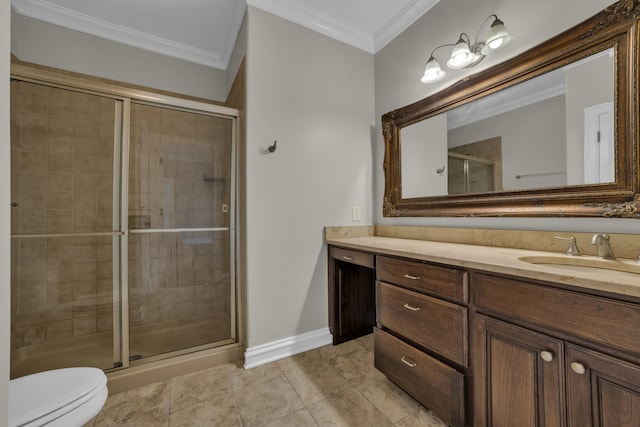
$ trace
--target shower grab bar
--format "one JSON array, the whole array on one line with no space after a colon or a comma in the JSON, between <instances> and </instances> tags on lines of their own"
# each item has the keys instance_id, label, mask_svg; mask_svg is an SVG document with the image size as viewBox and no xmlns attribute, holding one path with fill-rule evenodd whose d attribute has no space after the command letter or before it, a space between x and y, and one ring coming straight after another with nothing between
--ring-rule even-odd
<instances>
[{"instance_id":1,"label":"shower grab bar","mask_svg":"<svg viewBox=\"0 0 640 427\"><path fill-rule=\"evenodd\" d=\"M552 172L532 173L515 175L516 179L519 179L527 177L538 176L560 175L565 175L566 173L561 171L559 172Z\"/></svg>"}]
</instances>

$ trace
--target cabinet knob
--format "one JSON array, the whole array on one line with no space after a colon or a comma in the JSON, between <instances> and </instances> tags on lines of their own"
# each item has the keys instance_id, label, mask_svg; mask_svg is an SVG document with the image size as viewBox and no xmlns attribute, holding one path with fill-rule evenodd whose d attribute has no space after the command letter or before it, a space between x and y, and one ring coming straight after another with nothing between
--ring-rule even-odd
<instances>
[{"instance_id":1,"label":"cabinet knob","mask_svg":"<svg viewBox=\"0 0 640 427\"><path fill-rule=\"evenodd\" d=\"M553 361L554 357L553 353L549 351L542 351L540 354L541 358L546 362L550 362Z\"/></svg>"},{"instance_id":2,"label":"cabinet knob","mask_svg":"<svg viewBox=\"0 0 640 427\"><path fill-rule=\"evenodd\" d=\"M577 374L581 374L579 375L585 374L586 370L584 365L582 363L576 362L572 362L570 365L571 369Z\"/></svg>"},{"instance_id":3,"label":"cabinet knob","mask_svg":"<svg viewBox=\"0 0 640 427\"><path fill-rule=\"evenodd\" d=\"M347 255L341 257L343 258L343 259L348 261L353 260L353 258L349 256L345 256Z\"/></svg>"},{"instance_id":4,"label":"cabinet knob","mask_svg":"<svg viewBox=\"0 0 640 427\"><path fill-rule=\"evenodd\" d=\"M410 279L413 280L419 280L420 278L420 276L417 276L413 275L406 273L408 274L404 274L404 278Z\"/></svg>"},{"instance_id":5,"label":"cabinet knob","mask_svg":"<svg viewBox=\"0 0 640 427\"><path fill-rule=\"evenodd\" d=\"M417 364L409 359L405 356L404 355L401 359L402 362L408 366L412 368L417 366Z\"/></svg>"},{"instance_id":6,"label":"cabinet knob","mask_svg":"<svg viewBox=\"0 0 640 427\"><path fill-rule=\"evenodd\" d=\"M420 311L420 309L421 308L412 306L407 303L405 305L404 303L404 308L405 308L412 311Z\"/></svg>"}]
</instances>

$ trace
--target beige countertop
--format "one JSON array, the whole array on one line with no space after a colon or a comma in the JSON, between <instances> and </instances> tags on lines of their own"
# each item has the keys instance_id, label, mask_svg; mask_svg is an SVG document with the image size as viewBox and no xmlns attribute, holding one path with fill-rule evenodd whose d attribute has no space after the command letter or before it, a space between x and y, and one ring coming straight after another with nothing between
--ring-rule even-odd
<instances>
[{"instance_id":1,"label":"beige countertop","mask_svg":"<svg viewBox=\"0 0 640 427\"><path fill-rule=\"evenodd\" d=\"M384 254L416 259L466 268L511 275L526 278L541 280L640 298L640 273L635 273L613 270L606 268L591 268L587 271L571 271L572 267L561 265L537 264L520 260L524 257L551 257L554 261L571 263L573 257L561 253L544 251L486 246L377 236L328 238L327 243L332 245ZM588 263L592 262L617 268L626 267L640 272L640 263L629 260L604 260L591 256L581 256L579 262Z\"/></svg>"}]
</instances>

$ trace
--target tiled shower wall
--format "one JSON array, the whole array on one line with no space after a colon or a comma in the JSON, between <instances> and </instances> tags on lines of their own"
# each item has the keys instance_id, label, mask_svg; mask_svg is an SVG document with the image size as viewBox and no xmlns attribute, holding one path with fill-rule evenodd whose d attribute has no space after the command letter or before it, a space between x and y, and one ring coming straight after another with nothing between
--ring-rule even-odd
<instances>
[{"instance_id":1,"label":"tiled shower wall","mask_svg":"<svg viewBox=\"0 0 640 427\"><path fill-rule=\"evenodd\" d=\"M74 233L110 232L118 229L113 223L114 118L116 101L108 98L13 80L11 88L12 186L12 300L12 351L29 346L111 331L113 327L113 238L109 236L68 236ZM230 185L230 120L176 110L132 104L129 191L129 226L133 229L147 229L227 227L229 223ZM131 326L210 318L213 314L230 314L229 232L192 231L173 233L131 234L129 244L129 310ZM17 237L27 235L62 234L60 237Z\"/></svg>"}]
</instances>

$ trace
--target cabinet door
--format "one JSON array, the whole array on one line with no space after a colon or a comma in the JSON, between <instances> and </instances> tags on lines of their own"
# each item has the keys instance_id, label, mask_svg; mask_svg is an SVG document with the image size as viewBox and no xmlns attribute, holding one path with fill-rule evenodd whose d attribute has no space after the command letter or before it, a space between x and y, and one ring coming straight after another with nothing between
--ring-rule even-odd
<instances>
[{"instance_id":1,"label":"cabinet door","mask_svg":"<svg viewBox=\"0 0 640 427\"><path fill-rule=\"evenodd\" d=\"M564 425L565 416L564 405L564 368L563 345L561 341L511 324L481 315L476 315L473 320L474 334L473 348L474 408L474 426L514 427L548 427Z\"/></svg>"},{"instance_id":2,"label":"cabinet door","mask_svg":"<svg viewBox=\"0 0 640 427\"><path fill-rule=\"evenodd\" d=\"M601 427L640 427L640 367L602 354L573 345L567 343L566 358L568 425L578 427L596 426Z\"/></svg>"}]
</instances>

